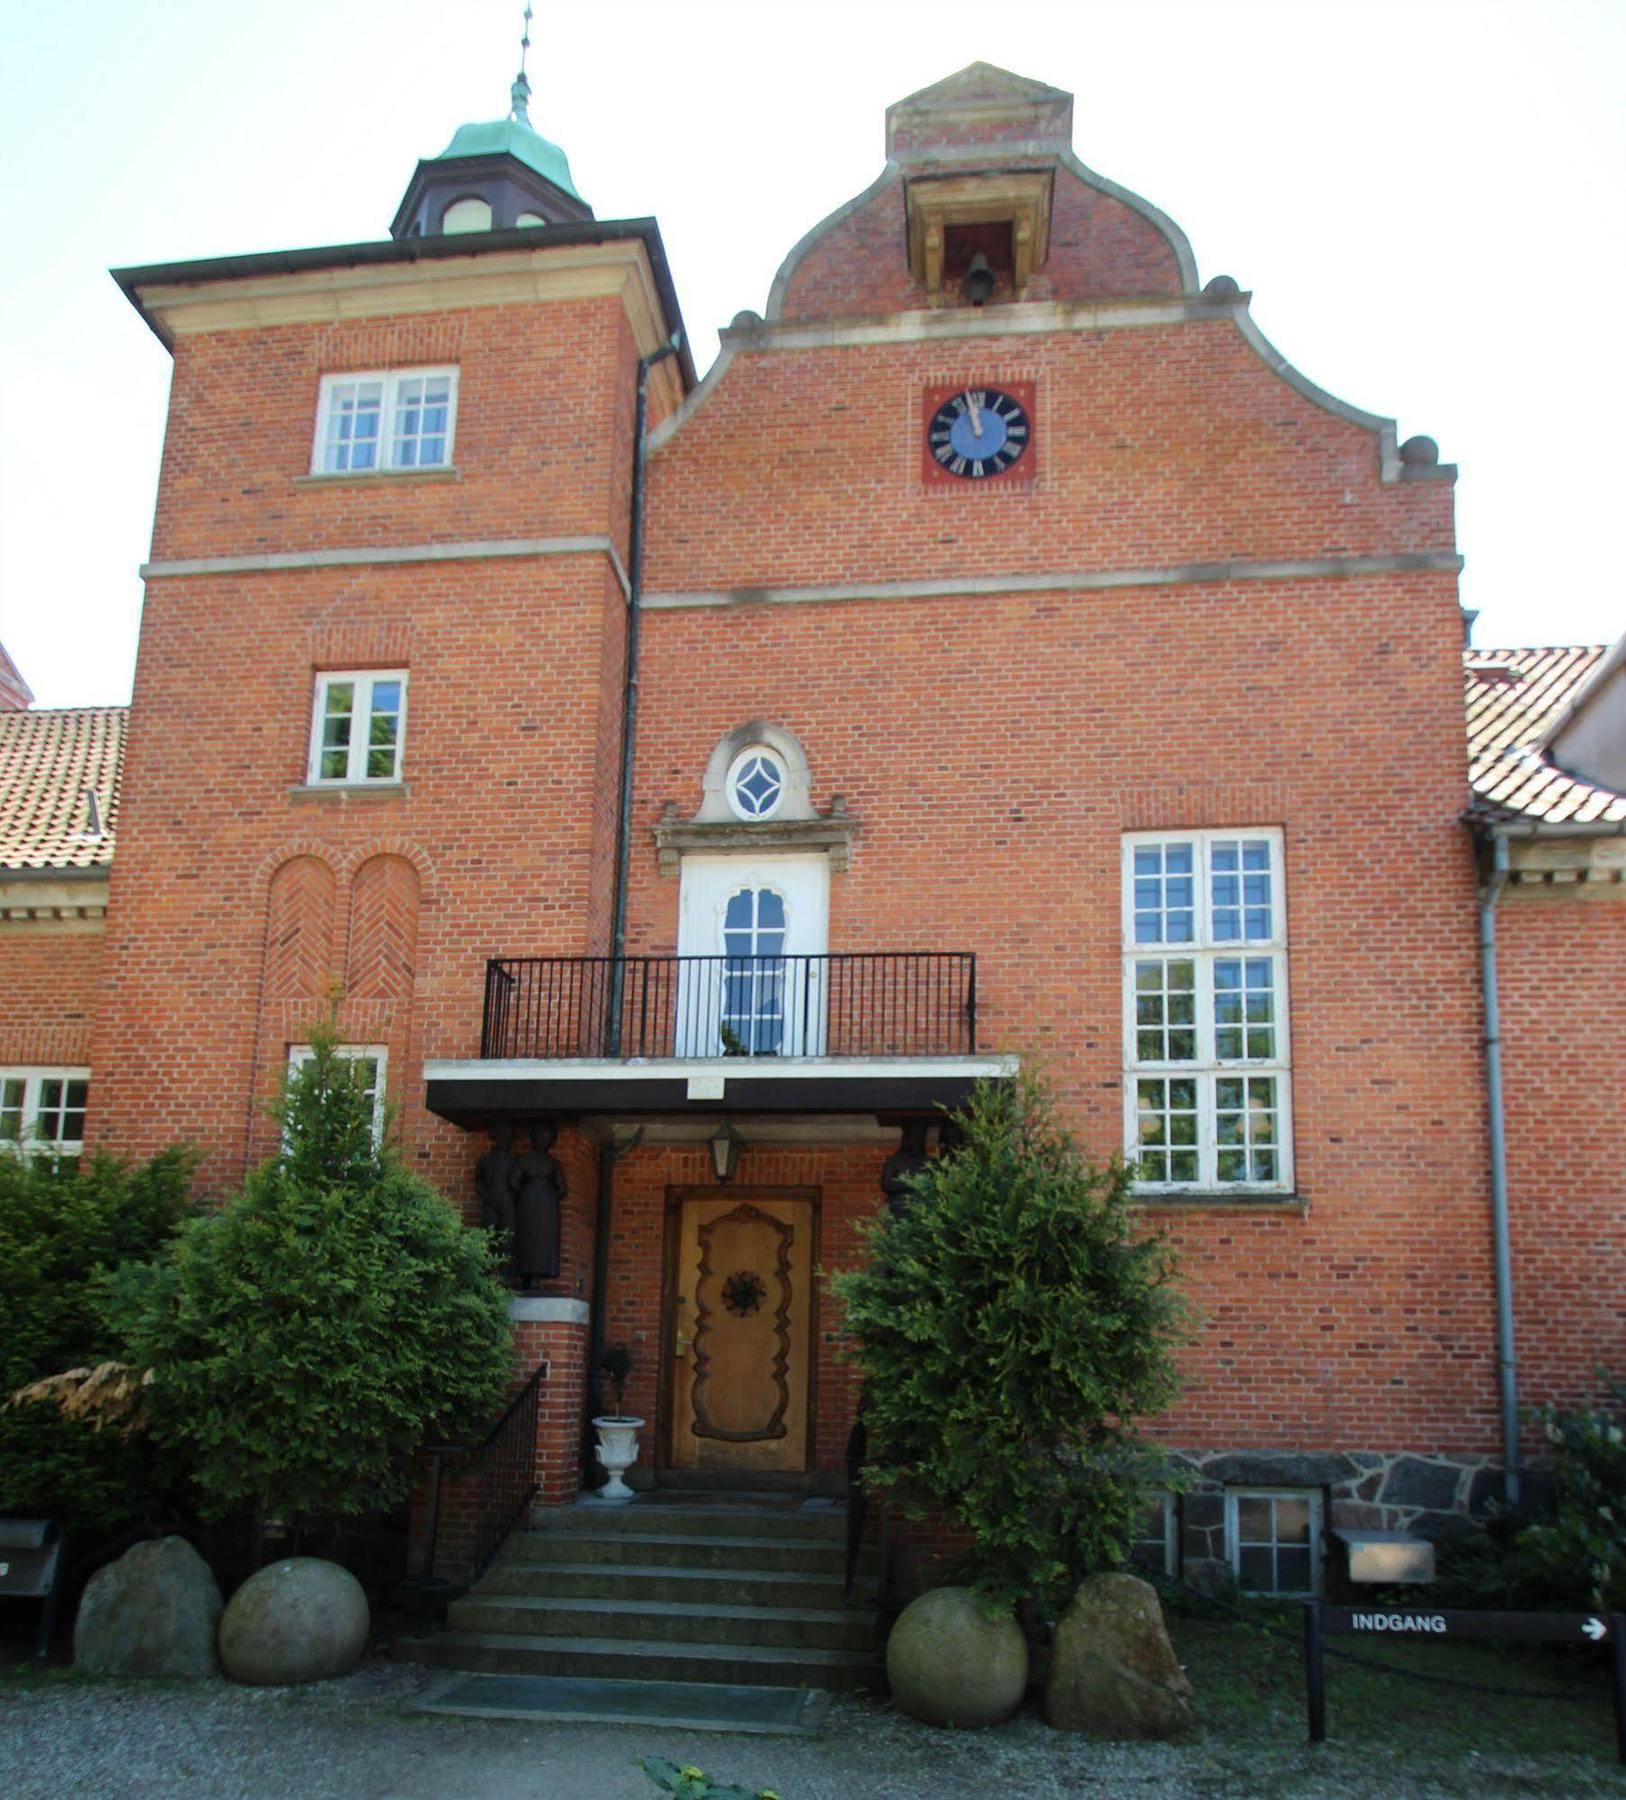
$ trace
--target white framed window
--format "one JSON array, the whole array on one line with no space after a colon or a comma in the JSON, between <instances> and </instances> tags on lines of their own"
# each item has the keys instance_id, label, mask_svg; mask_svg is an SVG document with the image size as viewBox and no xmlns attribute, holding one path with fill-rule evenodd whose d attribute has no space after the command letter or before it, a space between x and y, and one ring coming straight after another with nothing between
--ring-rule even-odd
<instances>
[{"instance_id":1,"label":"white framed window","mask_svg":"<svg viewBox=\"0 0 1626 1800\"><path fill-rule=\"evenodd\" d=\"M730 809L740 818L747 821L766 820L777 812L785 795L786 775L784 764L775 752L758 744L743 751L731 763L724 783Z\"/></svg>"},{"instance_id":2,"label":"white framed window","mask_svg":"<svg viewBox=\"0 0 1626 1800\"><path fill-rule=\"evenodd\" d=\"M1174 1494L1164 1494L1154 1501L1148 1511L1130 1551L1130 1561L1134 1566L1171 1577L1179 1573L1178 1509Z\"/></svg>"},{"instance_id":3,"label":"white framed window","mask_svg":"<svg viewBox=\"0 0 1626 1800\"><path fill-rule=\"evenodd\" d=\"M1321 1590L1322 1494L1312 1489L1228 1489L1225 1500L1226 1554L1241 1590L1248 1593L1295 1597L1312 1596Z\"/></svg>"},{"instance_id":4,"label":"white framed window","mask_svg":"<svg viewBox=\"0 0 1626 1800\"><path fill-rule=\"evenodd\" d=\"M1126 1153L1138 1162L1138 1187L1150 1191L1289 1191L1292 1180L1290 1066L1282 835L1276 828L1126 834L1122 878Z\"/></svg>"},{"instance_id":5,"label":"white framed window","mask_svg":"<svg viewBox=\"0 0 1626 1800\"><path fill-rule=\"evenodd\" d=\"M340 1059L362 1063L367 1071L365 1090L373 1111L373 1134L375 1145L383 1139L387 1093L387 1047L376 1045L336 1046L336 1054ZM291 1045L287 1054L290 1075L310 1061L315 1053L309 1045Z\"/></svg>"},{"instance_id":6,"label":"white framed window","mask_svg":"<svg viewBox=\"0 0 1626 1800\"><path fill-rule=\"evenodd\" d=\"M453 448L458 380L455 366L331 374L321 380L311 471L317 474L361 473L451 466Z\"/></svg>"},{"instance_id":7,"label":"white framed window","mask_svg":"<svg viewBox=\"0 0 1626 1800\"><path fill-rule=\"evenodd\" d=\"M76 1158L82 1153L90 1071L81 1067L0 1067L0 1150Z\"/></svg>"},{"instance_id":8,"label":"white framed window","mask_svg":"<svg viewBox=\"0 0 1626 1800\"><path fill-rule=\"evenodd\" d=\"M308 781L314 785L399 781L406 714L407 671L401 669L377 671L328 671L317 675L310 741Z\"/></svg>"}]
</instances>

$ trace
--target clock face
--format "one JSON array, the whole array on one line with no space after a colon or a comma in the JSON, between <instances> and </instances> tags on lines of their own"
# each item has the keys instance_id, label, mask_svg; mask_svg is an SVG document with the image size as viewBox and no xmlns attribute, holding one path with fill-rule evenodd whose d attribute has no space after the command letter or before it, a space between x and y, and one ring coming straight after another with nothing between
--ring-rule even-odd
<instances>
[{"instance_id":1,"label":"clock face","mask_svg":"<svg viewBox=\"0 0 1626 1800\"><path fill-rule=\"evenodd\" d=\"M1024 383L1017 391L969 382L962 387L939 387L928 392L924 447L926 475L931 481L956 480L979 482L1030 475L1032 470L1032 385Z\"/></svg>"}]
</instances>

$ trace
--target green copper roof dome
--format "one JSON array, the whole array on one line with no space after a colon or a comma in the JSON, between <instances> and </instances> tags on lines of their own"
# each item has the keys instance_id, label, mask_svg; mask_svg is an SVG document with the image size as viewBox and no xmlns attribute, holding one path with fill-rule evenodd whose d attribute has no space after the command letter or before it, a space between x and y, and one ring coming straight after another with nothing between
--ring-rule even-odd
<instances>
[{"instance_id":1,"label":"green copper roof dome","mask_svg":"<svg viewBox=\"0 0 1626 1800\"><path fill-rule=\"evenodd\" d=\"M511 116L500 120L464 124L457 130L445 151L431 161L444 161L467 157L507 154L585 205L573 182L565 152L558 146L541 136L524 120Z\"/></svg>"}]
</instances>

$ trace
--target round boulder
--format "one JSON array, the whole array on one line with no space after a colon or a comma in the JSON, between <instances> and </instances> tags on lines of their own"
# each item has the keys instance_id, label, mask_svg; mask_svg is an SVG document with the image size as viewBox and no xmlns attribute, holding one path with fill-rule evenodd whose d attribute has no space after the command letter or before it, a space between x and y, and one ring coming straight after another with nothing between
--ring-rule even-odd
<instances>
[{"instance_id":1,"label":"round boulder","mask_svg":"<svg viewBox=\"0 0 1626 1800\"><path fill-rule=\"evenodd\" d=\"M1157 1593L1146 1581L1123 1572L1087 1577L1058 1624L1045 1689L1044 1714L1051 1726L1111 1739L1178 1739L1192 1736L1196 1731L1195 1696L1169 1642Z\"/></svg>"},{"instance_id":2,"label":"round boulder","mask_svg":"<svg viewBox=\"0 0 1626 1800\"><path fill-rule=\"evenodd\" d=\"M942 1726L975 1727L996 1723L1010 1715L1024 1696L1028 1673L1028 1651L1023 1633L1011 1613L990 1616L982 1599L970 1588L944 1587L923 1594L906 1606L889 1635L885 1665L893 1699L900 1709L924 1723Z\"/></svg>"},{"instance_id":3,"label":"round boulder","mask_svg":"<svg viewBox=\"0 0 1626 1800\"><path fill-rule=\"evenodd\" d=\"M247 1580L233 1595L220 1622L219 1649L225 1672L237 1681L257 1685L291 1685L342 1676L354 1668L367 1641L371 1617L364 1591L353 1575L335 1563L313 1558L290 1558L271 1564Z\"/></svg>"},{"instance_id":4,"label":"round boulder","mask_svg":"<svg viewBox=\"0 0 1626 1800\"><path fill-rule=\"evenodd\" d=\"M94 1575L85 1589L73 1631L74 1667L84 1673L126 1677L205 1678L219 1674L215 1636L222 1609L220 1590L206 1562L184 1538L173 1536L138 1543Z\"/></svg>"}]
</instances>

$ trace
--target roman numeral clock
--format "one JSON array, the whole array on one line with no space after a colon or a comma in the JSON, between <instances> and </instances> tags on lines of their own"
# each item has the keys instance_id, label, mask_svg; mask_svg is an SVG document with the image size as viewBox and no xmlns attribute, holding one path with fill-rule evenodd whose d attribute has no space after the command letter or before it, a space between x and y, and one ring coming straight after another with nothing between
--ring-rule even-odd
<instances>
[{"instance_id":1,"label":"roman numeral clock","mask_svg":"<svg viewBox=\"0 0 1626 1800\"><path fill-rule=\"evenodd\" d=\"M1037 461L1034 439L1034 384L1030 382L998 384L970 381L959 384L937 384L925 390L923 410L923 473L927 484L960 486L1001 485L1032 482Z\"/></svg>"}]
</instances>

